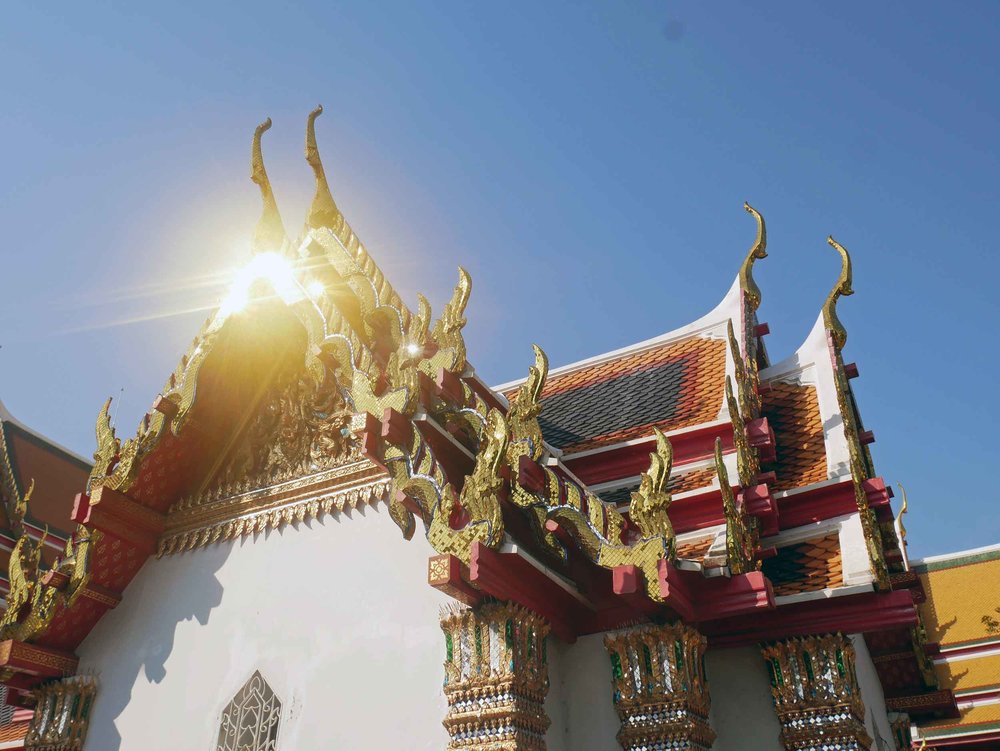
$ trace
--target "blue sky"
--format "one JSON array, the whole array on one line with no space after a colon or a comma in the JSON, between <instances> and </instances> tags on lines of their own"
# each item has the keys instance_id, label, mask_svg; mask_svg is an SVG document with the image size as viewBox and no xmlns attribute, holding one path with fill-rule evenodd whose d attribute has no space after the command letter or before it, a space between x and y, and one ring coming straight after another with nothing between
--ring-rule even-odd
<instances>
[{"instance_id":1,"label":"blue sky","mask_svg":"<svg viewBox=\"0 0 1000 751\"><path fill-rule=\"evenodd\" d=\"M0 254L0 397L17 417L83 454L93 451L92 425L103 399L124 390L117 422L129 435L241 261L260 206L247 172L252 128L268 114L275 126L265 139L265 156L287 228L300 228L313 184L301 152L305 115L321 101L320 145L338 203L407 300L423 290L439 310L463 263L474 277L467 338L475 367L491 383L521 376L538 341L557 365L654 336L702 315L722 297L753 237L753 222L740 207L748 199L768 220L770 257L757 266L772 359L781 360L805 338L838 271L838 257L823 241L830 232L853 252L856 294L839 307L850 334L845 357L858 362L862 376L855 384L880 475L909 489L911 555L925 555L1000 542L1000 517L986 480L995 465L998 253L995 246L1000 4L738 2L527 3L322 3L297 7L177 3L7 6L0 30Z\"/></svg>"}]
</instances>

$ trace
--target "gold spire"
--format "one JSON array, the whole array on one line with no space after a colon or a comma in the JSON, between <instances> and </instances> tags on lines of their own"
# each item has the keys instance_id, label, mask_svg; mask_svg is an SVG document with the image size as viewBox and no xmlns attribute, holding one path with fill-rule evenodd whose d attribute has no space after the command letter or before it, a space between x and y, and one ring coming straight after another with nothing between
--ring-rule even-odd
<instances>
[{"instance_id":1,"label":"gold spire","mask_svg":"<svg viewBox=\"0 0 1000 751\"><path fill-rule=\"evenodd\" d=\"M252 249L254 254L265 252L280 252L285 242L285 232L271 186L264 165L261 148L261 135L270 128L273 121L268 118L256 127L252 143L251 166L251 180L260 187L263 204L262 213L254 232Z\"/></svg>"},{"instance_id":2,"label":"gold spire","mask_svg":"<svg viewBox=\"0 0 1000 751\"><path fill-rule=\"evenodd\" d=\"M342 216L332 196L325 174L317 145L315 133L315 120L323 112L323 108L320 104L308 115L305 148L306 160L314 172L316 183L315 194L306 221L308 227L313 228L328 227L337 233Z\"/></svg>"},{"instance_id":3,"label":"gold spire","mask_svg":"<svg viewBox=\"0 0 1000 751\"><path fill-rule=\"evenodd\" d=\"M847 331L837 316L836 307L839 297L855 294L852 285L852 269L851 260L847 250L829 235L827 242L840 253L842 260L842 269L837 282L828 296L823 306L822 313L825 326L830 333L835 347L838 352L843 349L847 339Z\"/></svg>"},{"instance_id":4,"label":"gold spire","mask_svg":"<svg viewBox=\"0 0 1000 751\"><path fill-rule=\"evenodd\" d=\"M751 312L756 311L761 301L761 293L752 276L752 268L755 260L767 257L766 249L767 239L765 222L761 214L745 201L744 209L754 217L757 223L757 234L754 244L749 251L740 269L739 278L741 288L745 294Z\"/></svg>"}]
</instances>

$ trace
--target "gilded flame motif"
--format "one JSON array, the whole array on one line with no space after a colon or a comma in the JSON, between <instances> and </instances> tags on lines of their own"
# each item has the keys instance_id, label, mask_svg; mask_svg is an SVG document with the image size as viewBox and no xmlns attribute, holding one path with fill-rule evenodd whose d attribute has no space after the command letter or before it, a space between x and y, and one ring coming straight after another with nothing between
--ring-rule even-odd
<instances>
[{"instance_id":1,"label":"gilded flame motif","mask_svg":"<svg viewBox=\"0 0 1000 751\"><path fill-rule=\"evenodd\" d=\"M766 249L767 241L766 226L762 215L748 203L744 202L744 210L753 216L757 224L757 231L755 240L746 257L740 269L739 275L740 285L744 293L747 306L751 314L757 310L761 301L761 292L752 275L753 265L756 260L766 258L767 254Z\"/></svg>"},{"instance_id":2,"label":"gilded flame motif","mask_svg":"<svg viewBox=\"0 0 1000 751\"><path fill-rule=\"evenodd\" d=\"M848 251L831 236L826 241L841 255L842 267L837 282L827 297L822 309L824 324L831 336L835 347L838 352L845 346L847 338L847 331L837 315L836 305L841 297L854 294L852 283L852 264Z\"/></svg>"},{"instance_id":3,"label":"gilded flame motif","mask_svg":"<svg viewBox=\"0 0 1000 751\"><path fill-rule=\"evenodd\" d=\"M268 118L257 127L253 138L251 152L251 179L260 189L263 205L262 214L258 222L253 236L252 249L254 253L269 252L281 252L286 242L285 231L265 167L261 147L262 134L271 128L272 120Z\"/></svg>"},{"instance_id":4,"label":"gilded flame motif","mask_svg":"<svg viewBox=\"0 0 1000 751\"><path fill-rule=\"evenodd\" d=\"M651 453L649 469L640 475L640 485L637 491L631 493L630 515L643 537L648 538L658 536L673 542L674 532L668 513L672 495L667 491L673 460L673 452L669 440L658 428L654 428L656 451Z\"/></svg>"}]
</instances>

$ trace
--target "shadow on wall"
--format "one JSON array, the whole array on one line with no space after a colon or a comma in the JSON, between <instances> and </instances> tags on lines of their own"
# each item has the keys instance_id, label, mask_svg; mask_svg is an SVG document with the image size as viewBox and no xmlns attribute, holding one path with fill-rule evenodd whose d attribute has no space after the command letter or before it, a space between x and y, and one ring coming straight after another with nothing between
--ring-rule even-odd
<instances>
[{"instance_id":1,"label":"shadow on wall","mask_svg":"<svg viewBox=\"0 0 1000 751\"><path fill-rule=\"evenodd\" d=\"M133 688L143 674L147 682L160 684L167 675L166 663L174 647L176 629L181 622L194 620L203 626L208 624L212 612L222 601L223 587L216 575L232 551L234 543L211 546L191 552L149 561L125 590L123 605L105 616L80 648L81 668L97 671L100 685L95 703L86 745L87 750L118 751L123 747L116 721L130 702ZM182 596L172 587L181 580L184 584Z\"/></svg>"}]
</instances>

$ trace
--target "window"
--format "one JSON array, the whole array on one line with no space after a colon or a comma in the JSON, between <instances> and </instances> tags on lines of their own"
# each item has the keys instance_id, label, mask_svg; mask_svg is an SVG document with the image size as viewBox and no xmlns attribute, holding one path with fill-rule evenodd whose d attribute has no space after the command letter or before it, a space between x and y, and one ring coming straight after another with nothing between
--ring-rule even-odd
<instances>
[{"instance_id":1,"label":"window","mask_svg":"<svg viewBox=\"0 0 1000 751\"><path fill-rule=\"evenodd\" d=\"M222 714L217 751L275 751L281 710L281 702L259 672L255 671L226 707Z\"/></svg>"}]
</instances>

